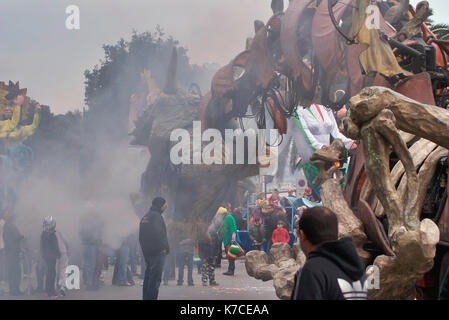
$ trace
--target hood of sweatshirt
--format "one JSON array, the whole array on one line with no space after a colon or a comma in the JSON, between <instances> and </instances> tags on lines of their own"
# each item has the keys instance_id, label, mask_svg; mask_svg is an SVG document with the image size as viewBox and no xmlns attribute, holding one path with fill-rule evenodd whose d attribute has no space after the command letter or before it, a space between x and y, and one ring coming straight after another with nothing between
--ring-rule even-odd
<instances>
[{"instance_id":1,"label":"hood of sweatshirt","mask_svg":"<svg viewBox=\"0 0 449 320\"><path fill-rule=\"evenodd\" d=\"M324 242L317 247L315 251L310 252L307 259L312 259L316 257L324 257L331 261L335 264L351 279L355 281L360 279L365 273L364 266L360 258L357 253L352 237L346 237L335 241Z\"/></svg>"}]
</instances>

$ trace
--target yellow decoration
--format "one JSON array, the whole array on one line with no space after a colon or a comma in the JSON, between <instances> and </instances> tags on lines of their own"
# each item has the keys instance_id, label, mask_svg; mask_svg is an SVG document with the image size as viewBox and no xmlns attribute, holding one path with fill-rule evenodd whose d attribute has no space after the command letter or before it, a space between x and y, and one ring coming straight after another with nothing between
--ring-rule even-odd
<instances>
[{"instance_id":1,"label":"yellow decoration","mask_svg":"<svg viewBox=\"0 0 449 320\"><path fill-rule=\"evenodd\" d=\"M20 145L26 138L34 134L39 126L40 119L40 115L37 111L34 115L33 122L31 125L20 127L22 128L12 131L8 132L0 133L0 139L4 139L5 148L8 149L8 148Z\"/></svg>"},{"instance_id":2,"label":"yellow decoration","mask_svg":"<svg viewBox=\"0 0 449 320\"><path fill-rule=\"evenodd\" d=\"M150 104L154 103L157 97L159 96L160 92L161 92L153 78L151 76L151 71L147 69L143 69L145 70L140 74L142 80L146 81L148 88L149 93L148 96L148 103Z\"/></svg>"},{"instance_id":3,"label":"yellow decoration","mask_svg":"<svg viewBox=\"0 0 449 320\"><path fill-rule=\"evenodd\" d=\"M358 0L357 5L358 3L357 9L354 10L353 22L353 26L360 26L356 39L360 44L360 54L359 59L363 68L366 73L373 72L378 72L385 76L390 77L401 74L408 76L413 74L405 70L400 67L394 54L389 44L384 40L380 38L379 30L375 28L368 28L365 22L368 17L366 16L365 11L367 6L370 5L370 1L364 0Z\"/></svg>"}]
</instances>

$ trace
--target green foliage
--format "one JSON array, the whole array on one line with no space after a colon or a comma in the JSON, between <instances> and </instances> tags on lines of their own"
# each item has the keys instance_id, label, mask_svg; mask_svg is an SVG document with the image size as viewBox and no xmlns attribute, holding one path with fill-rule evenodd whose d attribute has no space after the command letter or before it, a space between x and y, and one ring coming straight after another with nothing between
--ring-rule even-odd
<instances>
[{"instance_id":1,"label":"green foliage","mask_svg":"<svg viewBox=\"0 0 449 320\"><path fill-rule=\"evenodd\" d=\"M41 117L40 124L35 134L29 137L24 143L32 148L35 156L36 166L43 170L51 167L56 164L69 164L77 166L79 165L83 148L82 138L82 114L78 111L72 112L68 112L64 115L54 115L50 110L50 106L41 105Z\"/></svg>"},{"instance_id":2,"label":"green foliage","mask_svg":"<svg viewBox=\"0 0 449 320\"><path fill-rule=\"evenodd\" d=\"M438 23L438 24L431 25L431 31L436 35L438 39L443 40L449 40L449 24L442 23Z\"/></svg>"}]
</instances>

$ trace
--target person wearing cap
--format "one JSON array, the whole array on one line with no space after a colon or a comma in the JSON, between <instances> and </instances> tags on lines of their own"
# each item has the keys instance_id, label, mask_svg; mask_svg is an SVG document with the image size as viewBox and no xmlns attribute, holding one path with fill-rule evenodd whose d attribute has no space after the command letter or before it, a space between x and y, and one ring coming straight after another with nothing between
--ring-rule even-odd
<instances>
[{"instance_id":1,"label":"person wearing cap","mask_svg":"<svg viewBox=\"0 0 449 320\"><path fill-rule=\"evenodd\" d=\"M143 286L143 300L157 300L159 289L161 283L165 260L166 255L170 252L167 236L166 225L162 215L167 207L166 200L160 197L155 197L152 202L152 205L148 213L144 216L140 222L139 231L139 240L140 244L146 264L145 276Z\"/></svg>"},{"instance_id":2,"label":"person wearing cap","mask_svg":"<svg viewBox=\"0 0 449 320\"><path fill-rule=\"evenodd\" d=\"M236 222L230 211L228 211L222 223L219 233L222 239L223 244L225 248L227 254L232 242L237 240L238 236ZM235 261L228 259L229 262L228 269L223 275L232 276L234 275L235 267Z\"/></svg>"}]
</instances>

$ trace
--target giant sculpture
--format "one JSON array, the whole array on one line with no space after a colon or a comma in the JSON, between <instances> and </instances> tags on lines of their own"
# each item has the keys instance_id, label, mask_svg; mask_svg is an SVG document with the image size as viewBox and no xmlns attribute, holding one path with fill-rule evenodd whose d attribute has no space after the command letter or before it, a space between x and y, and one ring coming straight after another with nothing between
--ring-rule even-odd
<instances>
[{"instance_id":1,"label":"giant sculpture","mask_svg":"<svg viewBox=\"0 0 449 320\"><path fill-rule=\"evenodd\" d=\"M165 90L136 122L135 143L150 147L152 158L142 178L142 191L148 196L165 188L170 195L188 189L186 200L176 199L175 211L189 217L208 219L215 206L227 197L238 180L257 174L257 166L217 167L206 165L172 167L168 162L167 142L169 131L174 128L184 127L191 130L192 120L201 120L202 128L245 128L242 119L254 117L260 129L273 128L282 136L292 131L292 117L297 106L319 103L336 110L345 105L350 107L344 130L348 136L361 142L351 161L345 187L341 189L341 173L333 165L341 159L342 145L338 139L329 147L317 150L311 159L320 172L314 184L321 186L322 203L335 211L339 219L340 236L353 236L360 256L367 265L374 263L380 270L380 290L369 292L372 298L408 299L416 296L415 285L433 266L436 246L440 238L439 232L449 221L449 206L445 196L437 199L438 212L430 217L422 216L421 210L427 194L427 187L442 159L448 155L448 102L449 72L446 56L449 52L449 42L438 40L423 22L430 15L427 1L419 3L416 10L403 1L380 8L386 19L379 17L379 28L370 28L366 22L366 1L292 0L284 13L278 2L273 7L274 14L267 24L255 23L256 35L247 44L247 48L217 72L212 81L210 91L202 98L184 93L180 90ZM288 299L292 288L294 274L305 259L296 242L292 250L284 245L274 245L269 255L259 251L250 251L245 258L248 274L262 280L272 280L279 298Z\"/></svg>"},{"instance_id":2,"label":"giant sculpture","mask_svg":"<svg viewBox=\"0 0 449 320\"><path fill-rule=\"evenodd\" d=\"M371 299L412 299L416 298L415 285L432 268L437 244L441 236L437 224L431 219L420 220L422 207L429 183L434 174L438 161L443 157L449 156L449 139L447 139L449 122L449 112L436 106L424 105L383 87L368 87L350 100L350 114L346 122L347 133L353 138L362 140L364 146L365 166L369 180L370 187L381 203L388 218L389 224L388 234L385 239L388 243L384 254L377 256L372 264L379 269L380 281L379 288L373 288L368 292ZM323 205L332 209L338 215L340 237L349 236L353 237L362 259L369 259L362 247L373 227L369 225L363 228L361 221L366 219L357 219L361 215L374 215L365 199L360 199L357 215L353 213L344 197L341 187L342 175L333 164L339 160L344 147L341 141L335 140L331 147L319 150L312 156L312 160L319 169L320 173L315 183L322 186ZM270 255L281 256L270 264L269 259L264 252L251 251L247 256L247 269L250 275L265 280L281 278L274 282L279 297L288 299L293 285L294 270L299 268L304 261L295 245L295 249L274 247ZM406 143L407 133L419 137L426 137L425 143L432 145L425 155L409 150ZM395 169L401 167L405 173L396 189L397 182L390 172L390 156L391 152L396 152L400 160ZM288 268L281 268L275 263L296 255L296 261L291 260ZM371 239L378 241L378 235L374 232ZM375 218L371 222L377 223Z\"/></svg>"}]
</instances>

